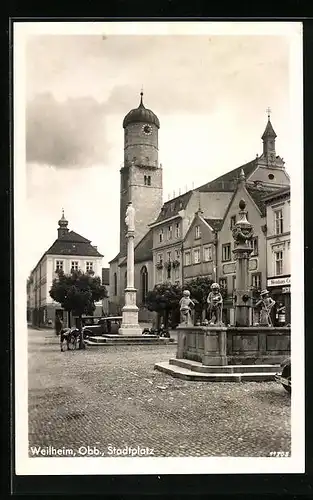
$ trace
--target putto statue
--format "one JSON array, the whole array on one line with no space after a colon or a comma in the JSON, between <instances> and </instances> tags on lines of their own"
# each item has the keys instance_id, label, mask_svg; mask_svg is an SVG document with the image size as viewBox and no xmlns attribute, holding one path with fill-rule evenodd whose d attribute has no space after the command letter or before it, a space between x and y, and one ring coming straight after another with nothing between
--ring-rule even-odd
<instances>
[{"instance_id":1,"label":"putto statue","mask_svg":"<svg viewBox=\"0 0 313 500\"><path fill-rule=\"evenodd\" d=\"M128 206L126 211L125 222L128 228L128 231L135 231L135 210L132 204L132 202L130 202L129 201Z\"/></svg>"},{"instance_id":2,"label":"putto statue","mask_svg":"<svg viewBox=\"0 0 313 500\"><path fill-rule=\"evenodd\" d=\"M184 290L183 292L183 296L180 300L179 304L180 306L181 320L181 324L189 325L192 323L191 320L191 307L194 307L195 303L191 300L190 295L190 291L188 290Z\"/></svg>"},{"instance_id":3,"label":"putto statue","mask_svg":"<svg viewBox=\"0 0 313 500\"><path fill-rule=\"evenodd\" d=\"M218 283L213 283L211 286L211 290L207 298L208 307L209 323L211 325L222 325L222 318L223 300L222 296L220 292L220 287Z\"/></svg>"},{"instance_id":4,"label":"putto statue","mask_svg":"<svg viewBox=\"0 0 313 500\"><path fill-rule=\"evenodd\" d=\"M255 304L255 308L260 308L260 319L259 324L263 326L273 326L270 314L272 309L275 304L275 302L269 295L269 294L268 290L263 290L260 294L260 300Z\"/></svg>"}]
</instances>

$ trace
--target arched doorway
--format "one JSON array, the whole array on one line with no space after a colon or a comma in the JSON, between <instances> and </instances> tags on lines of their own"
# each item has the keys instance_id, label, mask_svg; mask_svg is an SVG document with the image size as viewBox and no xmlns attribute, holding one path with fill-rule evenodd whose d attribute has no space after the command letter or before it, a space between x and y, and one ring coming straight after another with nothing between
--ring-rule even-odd
<instances>
[{"instance_id":1,"label":"arched doorway","mask_svg":"<svg viewBox=\"0 0 313 500\"><path fill-rule=\"evenodd\" d=\"M141 268L140 276L141 274L141 299L142 303L145 303L147 294L148 292L148 273L146 265Z\"/></svg>"}]
</instances>

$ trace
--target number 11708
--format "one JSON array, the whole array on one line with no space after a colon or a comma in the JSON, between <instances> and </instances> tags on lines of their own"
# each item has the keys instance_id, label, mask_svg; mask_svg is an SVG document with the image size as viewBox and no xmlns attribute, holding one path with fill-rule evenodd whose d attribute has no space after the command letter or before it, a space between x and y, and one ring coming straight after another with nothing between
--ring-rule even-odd
<instances>
[{"instance_id":1,"label":"number 11708","mask_svg":"<svg viewBox=\"0 0 313 500\"><path fill-rule=\"evenodd\" d=\"M269 456L274 457L288 457L290 456L290 452L288 451L271 451L269 454Z\"/></svg>"}]
</instances>

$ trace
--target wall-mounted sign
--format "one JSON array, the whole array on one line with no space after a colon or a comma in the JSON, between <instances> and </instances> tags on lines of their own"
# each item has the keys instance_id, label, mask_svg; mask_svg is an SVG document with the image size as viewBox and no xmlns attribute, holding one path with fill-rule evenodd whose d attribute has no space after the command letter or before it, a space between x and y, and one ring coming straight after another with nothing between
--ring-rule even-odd
<instances>
[{"instance_id":1,"label":"wall-mounted sign","mask_svg":"<svg viewBox=\"0 0 313 500\"><path fill-rule=\"evenodd\" d=\"M268 278L267 282L267 286L269 287L274 286L282 286L291 285L291 278L289 275L288 277L284 277L278 278L280 277L274 278Z\"/></svg>"},{"instance_id":2,"label":"wall-mounted sign","mask_svg":"<svg viewBox=\"0 0 313 500\"><path fill-rule=\"evenodd\" d=\"M236 270L235 263L226 263L228 264L223 264L223 273L226 274L231 274L236 272Z\"/></svg>"},{"instance_id":3,"label":"wall-mounted sign","mask_svg":"<svg viewBox=\"0 0 313 500\"><path fill-rule=\"evenodd\" d=\"M282 287L282 293L285 294L290 293L290 286L286 286L288 287Z\"/></svg>"}]
</instances>

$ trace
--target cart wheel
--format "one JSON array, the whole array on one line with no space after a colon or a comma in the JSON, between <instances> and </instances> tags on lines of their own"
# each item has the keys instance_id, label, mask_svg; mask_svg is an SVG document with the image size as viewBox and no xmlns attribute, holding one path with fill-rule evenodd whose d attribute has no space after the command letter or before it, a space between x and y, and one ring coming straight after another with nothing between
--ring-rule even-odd
<instances>
[{"instance_id":1,"label":"cart wheel","mask_svg":"<svg viewBox=\"0 0 313 500\"><path fill-rule=\"evenodd\" d=\"M68 350L75 350L77 346L77 337L73 334L71 335L70 336L68 342Z\"/></svg>"}]
</instances>

